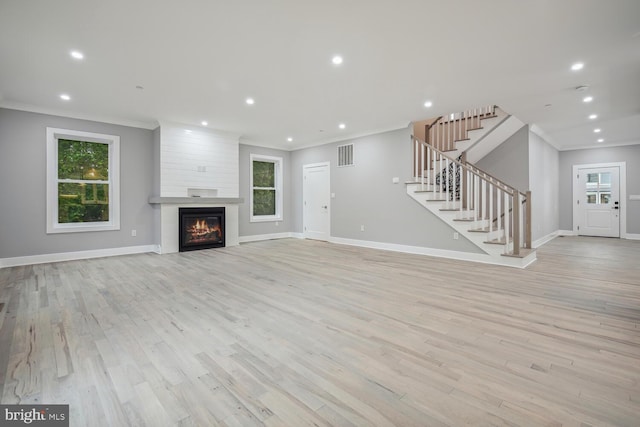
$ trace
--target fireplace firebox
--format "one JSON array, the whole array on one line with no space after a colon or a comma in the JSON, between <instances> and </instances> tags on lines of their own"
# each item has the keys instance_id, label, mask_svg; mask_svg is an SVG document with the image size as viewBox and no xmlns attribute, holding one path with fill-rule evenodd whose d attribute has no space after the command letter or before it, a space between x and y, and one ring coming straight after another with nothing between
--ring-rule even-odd
<instances>
[{"instance_id":1,"label":"fireplace firebox","mask_svg":"<svg viewBox=\"0 0 640 427\"><path fill-rule=\"evenodd\" d=\"M225 246L225 207L202 207L200 208L179 208L179 252L203 249L216 248Z\"/></svg>"}]
</instances>

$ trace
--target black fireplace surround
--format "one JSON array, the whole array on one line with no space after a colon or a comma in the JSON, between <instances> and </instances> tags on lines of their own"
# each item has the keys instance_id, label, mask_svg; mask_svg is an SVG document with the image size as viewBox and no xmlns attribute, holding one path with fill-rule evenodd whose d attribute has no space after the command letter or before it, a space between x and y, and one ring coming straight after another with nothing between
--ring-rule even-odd
<instances>
[{"instance_id":1,"label":"black fireplace surround","mask_svg":"<svg viewBox=\"0 0 640 427\"><path fill-rule=\"evenodd\" d=\"M179 208L179 252L222 247L225 246L225 207L198 207L196 208Z\"/></svg>"}]
</instances>

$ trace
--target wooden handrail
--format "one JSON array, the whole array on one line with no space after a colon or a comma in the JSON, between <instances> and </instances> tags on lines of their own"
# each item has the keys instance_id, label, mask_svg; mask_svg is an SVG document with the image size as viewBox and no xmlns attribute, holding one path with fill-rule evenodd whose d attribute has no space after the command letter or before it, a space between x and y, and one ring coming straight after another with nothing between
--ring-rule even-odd
<instances>
[{"instance_id":1,"label":"wooden handrail","mask_svg":"<svg viewBox=\"0 0 640 427\"><path fill-rule=\"evenodd\" d=\"M496 230L504 236L505 253L510 253L518 257L521 247L531 249L531 191L522 192L465 160L463 155L458 159L451 157L441 150L416 136L412 136L412 142L415 146L414 153L414 165L416 169L416 176L420 178L423 185L425 180L425 162L429 163L427 179L427 185L432 178L434 184L441 187L439 191L441 197L445 191L447 203L451 200L459 201L461 215L466 208L467 216L463 218L476 220L488 221L490 233L493 228L491 224L496 223ZM497 203L497 216L492 215L493 203ZM436 162L441 170L438 172L440 179L436 182ZM491 202L492 188L496 191L495 202ZM452 189L452 176L459 177L453 179L454 184ZM485 183L489 191L485 194ZM433 186L434 196L437 188ZM442 160L446 166L442 169ZM484 198L488 195L489 199Z\"/></svg>"},{"instance_id":2,"label":"wooden handrail","mask_svg":"<svg viewBox=\"0 0 640 427\"><path fill-rule=\"evenodd\" d=\"M414 139L421 144L427 145L434 151L443 157L469 171L473 174L479 177L492 182L500 187L505 191L509 192L512 195L519 191L513 187L494 177L488 173L475 166L473 166L469 163L463 163L454 158L447 155L447 154L422 140L416 137L412 136L412 139ZM521 191L520 193L524 195Z\"/></svg>"}]
</instances>

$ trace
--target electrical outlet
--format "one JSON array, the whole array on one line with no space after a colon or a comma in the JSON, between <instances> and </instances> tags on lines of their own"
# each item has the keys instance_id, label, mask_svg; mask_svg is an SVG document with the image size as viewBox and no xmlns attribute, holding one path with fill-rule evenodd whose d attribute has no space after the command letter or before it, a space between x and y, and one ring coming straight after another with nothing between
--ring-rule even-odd
<instances>
[{"instance_id":1,"label":"electrical outlet","mask_svg":"<svg viewBox=\"0 0 640 427\"><path fill-rule=\"evenodd\" d=\"M459 234L458 232L454 232L453 234L453 238L454 240L458 240L459 238Z\"/></svg>"},{"instance_id":2,"label":"electrical outlet","mask_svg":"<svg viewBox=\"0 0 640 427\"><path fill-rule=\"evenodd\" d=\"M132 237L136 237L137 235L137 231L134 229L131 230L131 235Z\"/></svg>"},{"instance_id":3,"label":"electrical outlet","mask_svg":"<svg viewBox=\"0 0 640 427\"><path fill-rule=\"evenodd\" d=\"M279 223L277 220L275 223L276 228L278 225L279 227Z\"/></svg>"},{"instance_id":4,"label":"electrical outlet","mask_svg":"<svg viewBox=\"0 0 640 427\"><path fill-rule=\"evenodd\" d=\"M365 231L365 226L363 225L360 226L360 231L363 232Z\"/></svg>"}]
</instances>

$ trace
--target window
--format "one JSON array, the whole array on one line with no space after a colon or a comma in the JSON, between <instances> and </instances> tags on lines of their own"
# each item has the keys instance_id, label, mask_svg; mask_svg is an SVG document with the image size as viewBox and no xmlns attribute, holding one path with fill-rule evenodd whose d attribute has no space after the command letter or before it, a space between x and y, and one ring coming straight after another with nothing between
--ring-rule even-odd
<instances>
[{"instance_id":1,"label":"window","mask_svg":"<svg viewBox=\"0 0 640 427\"><path fill-rule=\"evenodd\" d=\"M119 137L115 136L55 128L47 128L47 233L116 230L120 229L119 190Z\"/></svg>"},{"instance_id":2,"label":"window","mask_svg":"<svg viewBox=\"0 0 640 427\"><path fill-rule=\"evenodd\" d=\"M282 158L250 154L251 167L250 165L251 186L250 199L251 215L251 222L268 221L282 221Z\"/></svg>"},{"instance_id":3,"label":"window","mask_svg":"<svg viewBox=\"0 0 640 427\"><path fill-rule=\"evenodd\" d=\"M611 196L611 172L604 172L602 173L591 173L587 174L586 195L588 204L609 204Z\"/></svg>"}]
</instances>

